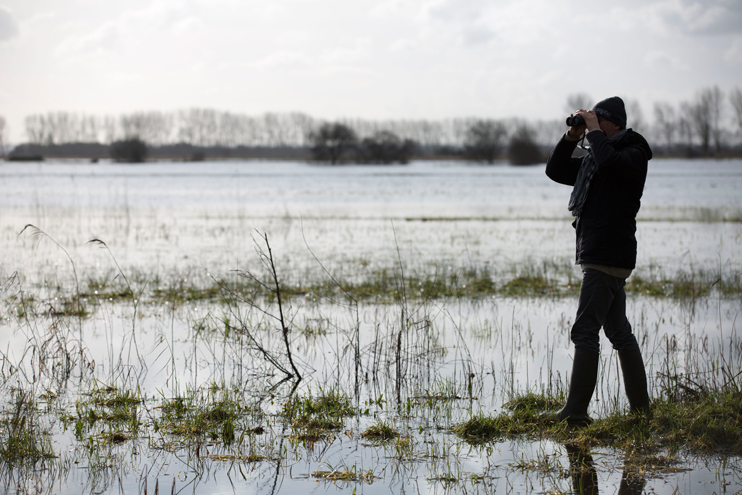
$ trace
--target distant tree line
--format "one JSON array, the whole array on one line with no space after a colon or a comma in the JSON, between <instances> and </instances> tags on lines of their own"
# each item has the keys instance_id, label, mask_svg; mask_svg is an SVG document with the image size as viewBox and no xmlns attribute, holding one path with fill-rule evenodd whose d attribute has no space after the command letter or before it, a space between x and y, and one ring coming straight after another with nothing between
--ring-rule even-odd
<instances>
[{"instance_id":1,"label":"distant tree line","mask_svg":"<svg viewBox=\"0 0 742 495\"><path fill-rule=\"evenodd\" d=\"M561 126L555 121L527 125L519 120L485 120L473 118L448 119L436 121L420 120L398 120L376 121L361 119L343 119L330 123L299 113L280 114L270 113L255 117L206 109L192 109L178 112L138 112L117 117L99 117L63 112L31 115L24 120L28 142L16 148L15 155L36 156L41 155L66 157L94 155L99 157L108 156L121 161L140 161L149 156L153 158L176 157L196 160L217 157L276 157L304 159L310 158L329 163L351 162L384 164L389 163L405 163L412 157L448 156L493 162L497 158L504 158L508 135L529 135L528 143L549 142ZM100 144L108 145L108 153L102 156Z\"/></svg>"},{"instance_id":2,"label":"distant tree line","mask_svg":"<svg viewBox=\"0 0 742 495\"><path fill-rule=\"evenodd\" d=\"M322 162L403 163L414 157L458 157L490 163L507 158L514 164L542 163L546 154L566 128L563 119L529 122L517 119L499 119L456 118L437 120L387 120L345 119L329 122L301 113L269 113L253 116L209 109L193 109L169 112L135 112L115 117L58 112L30 115L25 120L25 131L28 141L15 149L14 154L58 156L109 156L122 161L137 161L152 158L185 158L195 160L220 157L273 157L304 159L313 158ZM739 152L742 133L742 90L736 88L725 94L715 86L698 90L694 99L674 106L665 102L656 102L653 108L654 124L648 125L638 101L626 100L629 126L644 134L658 153L693 156ZM578 108L592 108L593 100L586 93L575 93L567 98L564 117ZM0 155L5 154L5 121L0 115Z\"/></svg>"}]
</instances>

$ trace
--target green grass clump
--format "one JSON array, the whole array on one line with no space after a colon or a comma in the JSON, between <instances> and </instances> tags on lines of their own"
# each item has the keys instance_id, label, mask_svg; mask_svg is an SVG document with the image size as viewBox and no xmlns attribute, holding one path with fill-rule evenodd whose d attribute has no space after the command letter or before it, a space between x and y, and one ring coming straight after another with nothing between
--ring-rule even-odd
<instances>
[{"instance_id":1,"label":"green grass clump","mask_svg":"<svg viewBox=\"0 0 742 495\"><path fill-rule=\"evenodd\" d=\"M359 414L352 406L348 398L335 389L332 388L326 391L319 389L319 393L315 398L311 393L304 397L293 397L284 404L281 414L286 420L291 421L292 427L298 431L299 438L314 440L329 431L343 428L343 418Z\"/></svg>"},{"instance_id":2,"label":"green grass clump","mask_svg":"<svg viewBox=\"0 0 742 495\"><path fill-rule=\"evenodd\" d=\"M674 450L685 448L695 452L708 454L726 452L742 456L742 393L737 389L727 391L716 391L703 395L692 401L679 402L674 400L663 399L654 403L654 418L652 424L653 434L661 436L664 443Z\"/></svg>"},{"instance_id":3,"label":"green grass clump","mask_svg":"<svg viewBox=\"0 0 742 495\"><path fill-rule=\"evenodd\" d=\"M505 284L502 289L503 295L514 297L521 296L543 296L557 294L559 290L557 285L549 281L543 275L537 275L533 276L519 276L514 278Z\"/></svg>"},{"instance_id":4,"label":"green grass clump","mask_svg":"<svg viewBox=\"0 0 742 495\"><path fill-rule=\"evenodd\" d=\"M452 431L459 436L473 443L477 443L491 441L504 435L507 428L505 424L508 420L507 416L501 415L492 417L481 414L478 414L473 416L465 422L454 427Z\"/></svg>"},{"instance_id":5,"label":"green grass clump","mask_svg":"<svg viewBox=\"0 0 742 495\"><path fill-rule=\"evenodd\" d=\"M702 394L688 395L691 399L680 400L676 397L666 397L655 400L652 404L652 417L627 413L616 413L595 421L589 426L582 428L568 428L565 422L551 422L539 415L542 410L554 410L560 403L556 398L544 395L529 394L516 398L504 406L511 412L492 416L478 414L453 428L453 432L468 441L474 443L493 441L506 435L546 436L585 448L600 446L623 449L629 456L641 455L650 462L659 450L668 449L672 452L686 451L703 455L724 453L734 455L742 455L742 391L732 387L718 390L708 391Z\"/></svg>"},{"instance_id":6,"label":"green grass clump","mask_svg":"<svg viewBox=\"0 0 742 495\"><path fill-rule=\"evenodd\" d=\"M121 391L113 387L108 387L94 391L90 400L77 400L74 414L66 414L61 417L65 424L69 422L74 423L75 435L78 439L82 439L85 434L95 430L96 425L104 430L98 435L117 443L124 441L136 434L141 424L139 420L139 406L142 401L138 394L132 391Z\"/></svg>"},{"instance_id":7,"label":"green grass clump","mask_svg":"<svg viewBox=\"0 0 742 495\"><path fill-rule=\"evenodd\" d=\"M560 408L563 404L563 401L553 397L540 394L529 393L517 397L503 405L503 407L511 411L539 412L553 410Z\"/></svg>"},{"instance_id":8,"label":"green grass clump","mask_svg":"<svg viewBox=\"0 0 742 495\"><path fill-rule=\"evenodd\" d=\"M369 470L364 472L358 471L355 465L350 467L344 466L336 468L332 468L331 465L329 470L317 470L311 475L315 478L336 482L338 481L345 482L363 482L369 484L373 483L375 477L372 470Z\"/></svg>"},{"instance_id":9,"label":"green grass clump","mask_svg":"<svg viewBox=\"0 0 742 495\"><path fill-rule=\"evenodd\" d=\"M4 411L3 417L0 421L0 459L9 464L21 463L27 461L35 461L39 459L56 457L52 447L50 434L41 426L36 405L31 394L20 390L15 392L8 409Z\"/></svg>"},{"instance_id":10,"label":"green grass clump","mask_svg":"<svg viewBox=\"0 0 742 495\"><path fill-rule=\"evenodd\" d=\"M386 422L379 420L373 425L366 429L361 435L361 437L375 441L384 441L393 439L399 436L399 432Z\"/></svg>"},{"instance_id":11,"label":"green grass clump","mask_svg":"<svg viewBox=\"0 0 742 495\"><path fill-rule=\"evenodd\" d=\"M228 445L234 441L236 429L240 420L248 411L242 406L241 402L232 397L229 393L224 393L219 396L210 392L205 400L197 400L194 393L187 397L178 397L165 401L160 407L162 415L156 422L156 428L163 430L186 441L199 441L205 439L213 441L221 440Z\"/></svg>"},{"instance_id":12,"label":"green grass clump","mask_svg":"<svg viewBox=\"0 0 742 495\"><path fill-rule=\"evenodd\" d=\"M715 290L722 296L731 297L742 294L742 277L739 273L721 274L717 272L697 271L684 272L680 271L674 277L660 276L645 277L635 274L627 281L626 292L647 296L680 299L707 297Z\"/></svg>"}]
</instances>

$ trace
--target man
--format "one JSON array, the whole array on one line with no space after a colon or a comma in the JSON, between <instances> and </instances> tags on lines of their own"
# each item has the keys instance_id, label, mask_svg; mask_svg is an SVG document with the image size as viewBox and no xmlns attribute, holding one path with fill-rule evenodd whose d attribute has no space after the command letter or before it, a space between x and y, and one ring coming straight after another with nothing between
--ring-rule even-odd
<instances>
[{"instance_id":1,"label":"man","mask_svg":"<svg viewBox=\"0 0 742 495\"><path fill-rule=\"evenodd\" d=\"M584 124L572 126L556 146L547 161L546 175L556 182L574 187L568 207L575 219L573 225L576 230L576 264L581 264L583 275L577 313L570 335L575 348L570 387L565 406L556 413L556 419L575 425L589 425L588 407L596 385L599 356L599 333L601 326L619 356L631 412L650 414L646 375L640 350L625 313L626 296L624 290L625 280L636 266L636 218L645 182L648 162L653 157L649 145L641 135L627 128L624 102L616 96L598 102L592 111L580 110L575 114L584 118ZM572 153L585 132L590 146L589 154L581 158L572 158Z\"/></svg>"}]
</instances>

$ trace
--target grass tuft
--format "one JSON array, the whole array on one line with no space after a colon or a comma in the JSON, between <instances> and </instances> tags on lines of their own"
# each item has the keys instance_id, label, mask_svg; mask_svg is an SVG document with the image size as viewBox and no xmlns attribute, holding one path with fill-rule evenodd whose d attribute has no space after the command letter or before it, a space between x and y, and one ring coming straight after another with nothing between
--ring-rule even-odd
<instances>
[{"instance_id":1,"label":"grass tuft","mask_svg":"<svg viewBox=\"0 0 742 495\"><path fill-rule=\"evenodd\" d=\"M52 448L50 435L40 424L38 411L32 395L24 391L18 390L14 394L8 410L4 411L3 418L0 422L0 458L9 465L29 460L34 461L44 458L52 458L56 457Z\"/></svg>"},{"instance_id":2,"label":"grass tuft","mask_svg":"<svg viewBox=\"0 0 742 495\"><path fill-rule=\"evenodd\" d=\"M375 441L385 441L393 439L399 436L399 432L386 422L379 420L375 424L366 429L361 435L361 437Z\"/></svg>"}]
</instances>

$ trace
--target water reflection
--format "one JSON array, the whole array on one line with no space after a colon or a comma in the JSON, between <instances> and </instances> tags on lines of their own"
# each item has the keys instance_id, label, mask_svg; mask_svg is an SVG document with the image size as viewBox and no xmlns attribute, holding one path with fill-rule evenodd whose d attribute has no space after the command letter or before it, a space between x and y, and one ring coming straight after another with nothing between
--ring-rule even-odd
<instances>
[{"instance_id":1,"label":"water reflection","mask_svg":"<svg viewBox=\"0 0 742 495\"><path fill-rule=\"evenodd\" d=\"M593 458L588 449L572 444L566 444L565 447L567 452L570 465L569 471L571 476L573 488L573 493L581 495L599 495L597 470L596 470ZM624 468L618 492L618 495L642 495L646 480L635 473L630 472Z\"/></svg>"}]
</instances>

